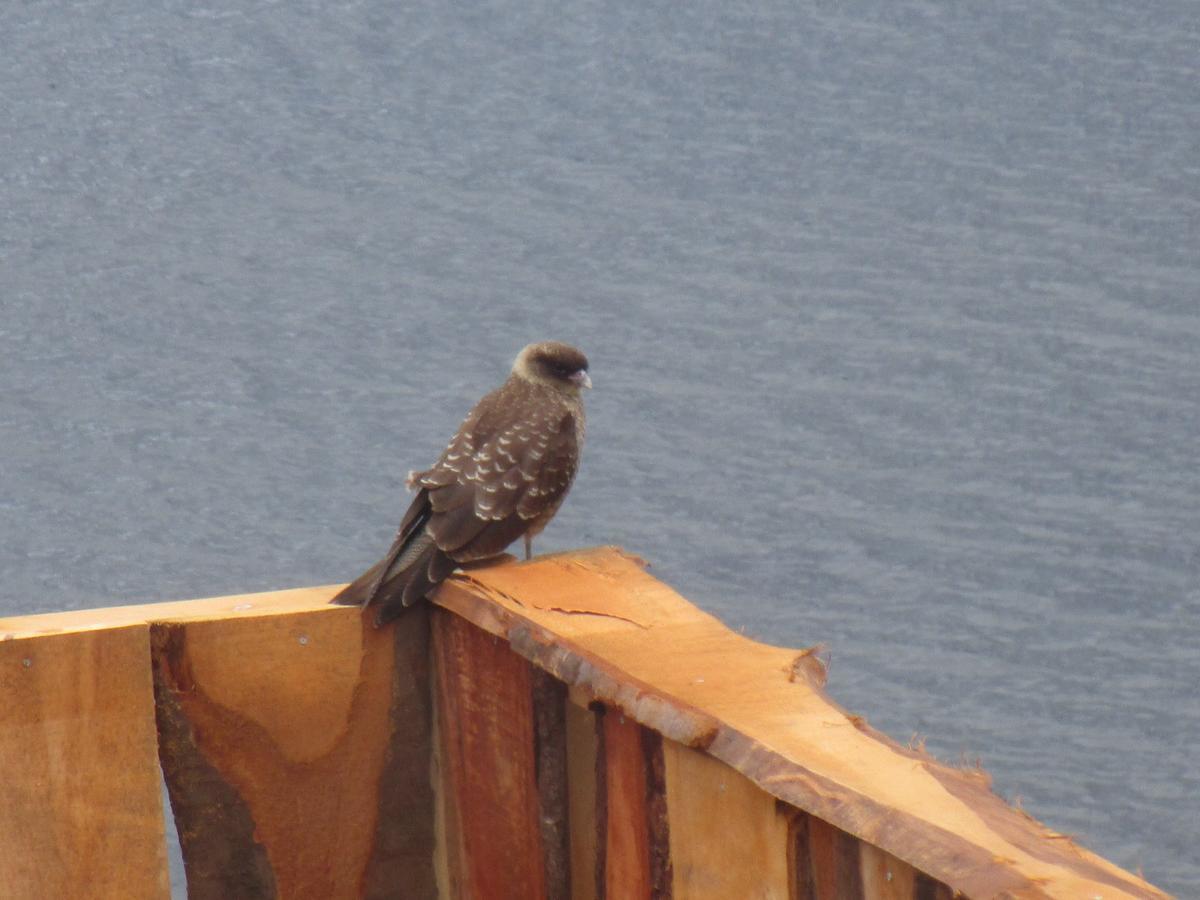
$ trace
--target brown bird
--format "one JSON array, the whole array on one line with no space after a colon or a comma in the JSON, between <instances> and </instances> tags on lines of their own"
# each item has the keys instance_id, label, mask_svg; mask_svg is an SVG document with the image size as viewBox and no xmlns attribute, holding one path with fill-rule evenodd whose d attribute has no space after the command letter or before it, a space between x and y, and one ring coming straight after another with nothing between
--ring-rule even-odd
<instances>
[{"instance_id":1,"label":"brown bird","mask_svg":"<svg viewBox=\"0 0 1200 900\"><path fill-rule=\"evenodd\" d=\"M532 555L532 538L542 531L560 507L576 474L586 428L581 391L591 386L586 355L567 344L550 341L528 345L520 352L505 383L476 403L432 469L410 473L406 484L417 492L385 557L336 595L331 603L375 608L376 626L392 621L407 607L427 597L459 565L499 555L519 537L524 537L526 560Z\"/></svg>"}]
</instances>

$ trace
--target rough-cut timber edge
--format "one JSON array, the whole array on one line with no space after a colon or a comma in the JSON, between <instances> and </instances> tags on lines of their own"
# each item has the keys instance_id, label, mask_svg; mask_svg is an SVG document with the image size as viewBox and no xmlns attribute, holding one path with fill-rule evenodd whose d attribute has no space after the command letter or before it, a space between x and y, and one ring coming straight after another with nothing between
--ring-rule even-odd
<instances>
[{"instance_id":1,"label":"rough-cut timber edge","mask_svg":"<svg viewBox=\"0 0 1200 900\"><path fill-rule=\"evenodd\" d=\"M540 558L530 563L475 569L446 583L436 597L437 603L509 642L512 649L572 688L611 706L667 738L703 750L751 779L769 794L909 864L922 873L969 897L1166 897L1164 893L1007 805L991 791L984 772L953 768L891 740L832 702L813 675L811 654L761 644L735 634L644 571L642 562L612 547Z\"/></svg>"}]
</instances>

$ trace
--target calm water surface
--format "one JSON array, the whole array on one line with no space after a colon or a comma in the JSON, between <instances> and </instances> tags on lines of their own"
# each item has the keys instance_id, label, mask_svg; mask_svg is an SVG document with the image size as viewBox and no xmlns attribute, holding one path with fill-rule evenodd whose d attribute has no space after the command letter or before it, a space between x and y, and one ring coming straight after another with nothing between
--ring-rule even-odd
<instances>
[{"instance_id":1,"label":"calm water surface","mask_svg":"<svg viewBox=\"0 0 1200 900\"><path fill-rule=\"evenodd\" d=\"M577 488L539 549L617 542L653 561L655 573L738 628L776 644L832 646L831 694L901 740L917 732L941 758L982 758L1000 793L1176 894L1200 896L1200 14L1195 2L1011 2L992 10L937 2L474 5L296 2L7 4L0 12L0 434L0 615L331 582L352 577L386 546L404 504L403 473L430 462L472 401L501 378L522 343L548 335L579 342L594 359L588 449Z\"/></svg>"}]
</instances>

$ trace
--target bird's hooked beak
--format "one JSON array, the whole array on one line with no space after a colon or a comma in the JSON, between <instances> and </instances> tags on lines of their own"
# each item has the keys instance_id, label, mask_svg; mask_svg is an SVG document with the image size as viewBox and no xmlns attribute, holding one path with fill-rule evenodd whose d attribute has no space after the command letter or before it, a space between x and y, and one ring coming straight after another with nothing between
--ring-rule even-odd
<instances>
[{"instance_id":1,"label":"bird's hooked beak","mask_svg":"<svg viewBox=\"0 0 1200 900\"><path fill-rule=\"evenodd\" d=\"M586 370L580 369L569 376L569 380L578 387L583 388L592 388L592 383Z\"/></svg>"}]
</instances>

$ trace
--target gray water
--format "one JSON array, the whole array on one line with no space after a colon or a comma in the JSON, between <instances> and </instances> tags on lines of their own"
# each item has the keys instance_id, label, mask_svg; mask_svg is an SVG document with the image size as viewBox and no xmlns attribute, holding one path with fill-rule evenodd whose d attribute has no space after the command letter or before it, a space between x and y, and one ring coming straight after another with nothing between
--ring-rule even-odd
<instances>
[{"instance_id":1,"label":"gray water","mask_svg":"<svg viewBox=\"0 0 1200 900\"><path fill-rule=\"evenodd\" d=\"M1200 149L1200 8L1193 1L966 4L880 0L843 4L429 4L114 2L6 4L0 10L0 434L0 615L327 583L352 578L385 548L405 503L404 472L430 462L472 401L500 380L523 343L550 335L579 343L593 358L588 450L576 489L538 550L615 542L648 558L657 575L746 633L781 645L829 644L832 696L902 741L917 733L945 760L982 758L1002 795L1174 893L1200 897Z\"/></svg>"}]
</instances>

